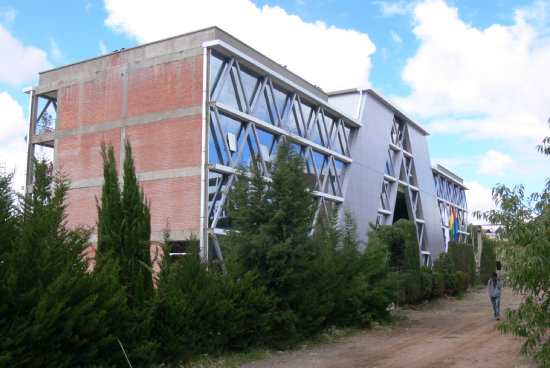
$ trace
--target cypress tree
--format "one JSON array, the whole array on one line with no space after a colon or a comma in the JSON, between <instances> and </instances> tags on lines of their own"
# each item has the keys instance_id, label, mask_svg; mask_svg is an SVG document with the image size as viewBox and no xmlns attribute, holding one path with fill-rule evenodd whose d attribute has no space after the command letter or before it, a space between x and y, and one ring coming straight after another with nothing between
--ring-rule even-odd
<instances>
[{"instance_id":1,"label":"cypress tree","mask_svg":"<svg viewBox=\"0 0 550 368\"><path fill-rule=\"evenodd\" d=\"M117 257L116 255L122 253L121 245L122 247L121 226L123 213L122 209L120 188L118 180L114 150L112 145L107 146L104 141L101 144L101 154L103 161L103 165L104 183L102 189L101 206L96 196L96 205L98 213L98 220L97 224L98 236L98 241L97 248L98 254L113 253L112 257ZM97 266L101 267L101 261L98 261Z\"/></svg>"},{"instance_id":2,"label":"cypress tree","mask_svg":"<svg viewBox=\"0 0 550 368\"><path fill-rule=\"evenodd\" d=\"M277 310L276 325L273 332L273 341L291 343L302 336L307 336L319 331L332 304L321 302L323 286L319 284L320 268L319 258L321 253L320 246L309 237L312 229L312 222L316 207L308 188L307 180L304 174L305 163L302 158L289 142L282 140L278 146L277 155L270 170L270 182L263 178L254 161L250 167L249 174L241 176L230 194L231 204L227 210L239 232L232 232L227 236L225 245L230 249L229 259L235 262L243 274L250 272L258 286L263 286L273 294Z\"/></svg>"},{"instance_id":3,"label":"cypress tree","mask_svg":"<svg viewBox=\"0 0 550 368\"><path fill-rule=\"evenodd\" d=\"M123 284L128 285L129 302L137 306L142 306L144 302L150 299L153 294L153 287L151 269L150 238L151 232L149 204L145 198L144 192L137 182L130 141L125 140L125 157L123 169L123 178L124 182L121 200L122 208L122 250L126 257L122 259L121 266Z\"/></svg>"},{"instance_id":4,"label":"cypress tree","mask_svg":"<svg viewBox=\"0 0 550 368\"><path fill-rule=\"evenodd\" d=\"M119 268L120 281L126 289L128 297L128 305L131 309L135 307L140 308L153 296L153 287L151 269L150 240L151 231L150 222L150 210L143 191L137 181L130 142L125 140L125 159L123 168L123 189L120 191L113 146L101 143L101 151L104 167L104 184L102 190L101 206L96 198L98 214L98 251L97 264L99 268L110 259L114 259Z\"/></svg>"},{"instance_id":5,"label":"cypress tree","mask_svg":"<svg viewBox=\"0 0 550 368\"><path fill-rule=\"evenodd\" d=\"M51 178L47 173L45 161L35 164L33 192L24 200L25 217L20 219L10 249L2 249L0 272L0 341L0 365L18 367L48 366L55 367L83 366L93 364L117 364L119 355L115 336L119 330L119 321L124 318L124 295L109 267L103 267L104 272L88 273L88 260L85 255L90 231L82 228L70 229L66 228L65 201L68 188L67 181Z\"/></svg>"},{"instance_id":6,"label":"cypress tree","mask_svg":"<svg viewBox=\"0 0 550 368\"><path fill-rule=\"evenodd\" d=\"M97 199L98 219L98 247L96 257L96 267L100 269L113 262L118 271L118 281L124 288L126 296L127 319L123 321L125 325L125 332L119 336L132 362L146 364L154 358L155 343L150 340L154 312L150 309L155 307L152 299L154 292L153 286L150 247L150 237L151 233L149 205L142 190L137 181L130 142L125 140L125 158L123 166L123 187L120 191L113 146L102 143L101 152L104 164L104 185L102 191L101 206Z\"/></svg>"}]
</instances>

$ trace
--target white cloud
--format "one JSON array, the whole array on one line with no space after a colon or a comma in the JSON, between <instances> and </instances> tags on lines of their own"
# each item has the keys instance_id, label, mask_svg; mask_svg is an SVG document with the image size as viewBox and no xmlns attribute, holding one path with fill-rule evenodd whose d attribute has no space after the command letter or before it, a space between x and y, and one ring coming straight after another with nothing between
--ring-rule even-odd
<instances>
[{"instance_id":1,"label":"white cloud","mask_svg":"<svg viewBox=\"0 0 550 368\"><path fill-rule=\"evenodd\" d=\"M456 169L457 167L471 164L474 161L470 158L469 158L461 156L455 156L457 157L449 158L432 158L431 161L436 164L438 164L446 168L451 168L451 167Z\"/></svg>"},{"instance_id":2,"label":"white cloud","mask_svg":"<svg viewBox=\"0 0 550 368\"><path fill-rule=\"evenodd\" d=\"M484 29L478 29L460 20L457 8L449 7L443 0L427 0L414 7L415 28L412 30L421 43L416 53L407 63L402 75L403 80L410 85L412 92L407 98L393 98L408 111L418 116L426 118L436 118L429 128L440 132L465 133L471 138L503 137L508 139L527 138L531 142L538 140L546 133L546 122L550 97L550 40L543 32L527 21L532 18L528 10L516 11L515 24L508 26L494 24Z\"/></svg>"},{"instance_id":3,"label":"white cloud","mask_svg":"<svg viewBox=\"0 0 550 368\"><path fill-rule=\"evenodd\" d=\"M503 176L505 174L505 170L509 170L514 164L514 160L508 155L498 151L492 150L488 150L481 158L479 162L479 168L478 173L482 174L491 175Z\"/></svg>"},{"instance_id":4,"label":"white cloud","mask_svg":"<svg viewBox=\"0 0 550 368\"><path fill-rule=\"evenodd\" d=\"M101 55L107 54L107 49L103 41L101 39L99 42L99 47Z\"/></svg>"},{"instance_id":5,"label":"white cloud","mask_svg":"<svg viewBox=\"0 0 550 368\"><path fill-rule=\"evenodd\" d=\"M51 64L48 62L46 52L33 46L23 46L20 41L16 39L0 24L0 56L0 82L4 81L15 86L19 86L23 83L31 81L36 78L39 71L50 68Z\"/></svg>"},{"instance_id":6,"label":"white cloud","mask_svg":"<svg viewBox=\"0 0 550 368\"><path fill-rule=\"evenodd\" d=\"M153 2L142 0L105 0L105 6L109 15L105 22L107 26L136 38L140 42L147 42L216 25L283 65L312 83L321 86L326 91L357 87L369 87L370 55L375 52L375 46L365 33L328 26L324 22L306 23L297 16L288 14L279 7L263 6L261 9L248 0L236 0L232 1L220 0L160 0Z\"/></svg>"},{"instance_id":7,"label":"white cloud","mask_svg":"<svg viewBox=\"0 0 550 368\"><path fill-rule=\"evenodd\" d=\"M400 44L402 43L402 40L397 33L392 30L390 30L390 34L393 41Z\"/></svg>"},{"instance_id":8,"label":"white cloud","mask_svg":"<svg viewBox=\"0 0 550 368\"><path fill-rule=\"evenodd\" d=\"M485 224L488 222L483 219L478 219L473 216L473 213L477 211L483 212L491 210L496 209L496 207L492 198L492 190L484 187L480 184L474 181L465 181L464 184L468 189L466 192L469 214L469 222L473 224Z\"/></svg>"},{"instance_id":9,"label":"white cloud","mask_svg":"<svg viewBox=\"0 0 550 368\"><path fill-rule=\"evenodd\" d=\"M56 61L60 61L62 56L61 53L61 52L57 44L53 38L50 38L50 42L51 54Z\"/></svg>"},{"instance_id":10,"label":"white cloud","mask_svg":"<svg viewBox=\"0 0 550 368\"><path fill-rule=\"evenodd\" d=\"M410 10L412 3L401 0L396 2L382 1L375 1L374 3L378 5L381 13L383 17L392 17L396 15L406 15Z\"/></svg>"},{"instance_id":11,"label":"white cloud","mask_svg":"<svg viewBox=\"0 0 550 368\"><path fill-rule=\"evenodd\" d=\"M6 92L0 92L0 111L2 111L2 119L0 119L0 164L9 172L15 170L14 187L19 191L25 183L26 159L27 145L25 142L25 137L28 132L27 120L25 119L22 107Z\"/></svg>"},{"instance_id":12,"label":"white cloud","mask_svg":"<svg viewBox=\"0 0 550 368\"><path fill-rule=\"evenodd\" d=\"M7 8L0 10L0 23L6 24L8 25L13 23L15 19L16 15L16 13L15 9L11 8Z\"/></svg>"}]
</instances>

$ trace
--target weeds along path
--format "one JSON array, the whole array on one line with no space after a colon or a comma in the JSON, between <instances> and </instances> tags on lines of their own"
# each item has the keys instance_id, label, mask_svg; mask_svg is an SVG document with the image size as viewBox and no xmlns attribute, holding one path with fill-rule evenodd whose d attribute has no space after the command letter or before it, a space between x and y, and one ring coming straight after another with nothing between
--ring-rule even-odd
<instances>
[{"instance_id":1,"label":"weeds along path","mask_svg":"<svg viewBox=\"0 0 550 368\"><path fill-rule=\"evenodd\" d=\"M306 367L337 368L366 367L417 368L482 367L511 368L515 367L530 368L535 366L529 359L518 354L523 340L499 332L494 329L496 322L492 316L492 307L485 290L469 292L461 300L451 299L441 299L421 306L414 310L403 310L409 321L401 325L385 329L372 329L366 330L355 336L343 339L341 341L313 349L306 349L297 352L274 354L271 358L244 365L240 368L299 368ZM501 307L503 313L505 308L519 305L520 298L513 295L509 289L504 289Z\"/></svg>"}]
</instances>

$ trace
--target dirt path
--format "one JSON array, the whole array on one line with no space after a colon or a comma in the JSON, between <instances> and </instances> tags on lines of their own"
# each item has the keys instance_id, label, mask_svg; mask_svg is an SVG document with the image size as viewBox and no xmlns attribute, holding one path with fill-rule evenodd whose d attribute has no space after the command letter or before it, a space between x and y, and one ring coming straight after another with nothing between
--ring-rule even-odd
<instances>
[{"instance_id":1,"label":"dirt path","mask_svg":"<svg viewBox=\"0 0 550 368\"><path fill-rule=\"evenodd\" d=\"M408 310L404 311L410 320L406 324L386 330L365 330L360 334L319 348L302 350L297 352L274 354L270 359L254 362L241 366L241 368L294 368L313 367L334 368L367 367L416 368L483 367L508 368L517 367L536 367L528 358L518 355L522 340L500 333L494 329L495 322L492 316L492 308L485 291L469 292L462 300L449 299L435 301L417 310ZM501 306L503 312L506 307L517 306L520 298L513 296L509 289L505 289Z\"/></svg>"}]
</instances>

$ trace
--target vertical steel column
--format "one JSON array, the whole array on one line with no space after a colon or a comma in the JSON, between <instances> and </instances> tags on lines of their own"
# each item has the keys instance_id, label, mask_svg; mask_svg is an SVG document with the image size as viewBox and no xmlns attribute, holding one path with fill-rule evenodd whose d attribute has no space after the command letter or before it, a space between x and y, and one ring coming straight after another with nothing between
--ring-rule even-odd
<instances>
[{"instance_id":1,"label":"vertical steel column","mask_svg":"<svg viewBox=\"0 0 550 368\"><path fill-rule=\"evenodd\" d=\"M29 103L29 129L27 137L27 164L26 173L25 192L25 196L29 195L32 191L33 178L34 156L34 145L32 142L32 137L35 133L36 129L37 109L37 104L36 87L32 86L24 89L23 92L29 94L30 98Z\"/></svg>"},{"instance_id":2,"label":"vertical steel column","mask_svg":"<svg viewBox=\"0 0 550 368\"><path fill-rule=\"evenodd\" d=\"M203 262L208 262L209 255L208 236L206 232L208 228L208 218L207 213L208 199L205 197L209 194L207 188L208 182L208 152L207 148L208 140L208 117L209 113L208 109L209 95L208 89L209 83L209 55L208 48L203 45L203 82L202 113L201 162L201 176L200 199L200 227L199 231L200 249L200 255Z\"/></svg>"}]
</instances>

